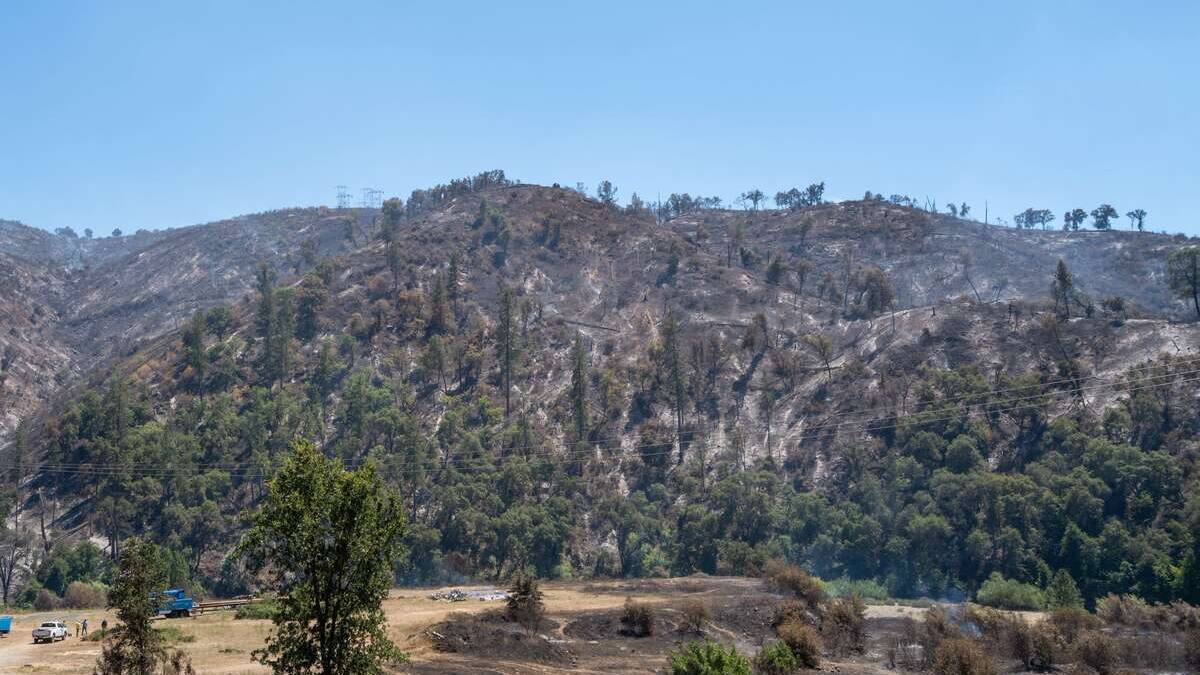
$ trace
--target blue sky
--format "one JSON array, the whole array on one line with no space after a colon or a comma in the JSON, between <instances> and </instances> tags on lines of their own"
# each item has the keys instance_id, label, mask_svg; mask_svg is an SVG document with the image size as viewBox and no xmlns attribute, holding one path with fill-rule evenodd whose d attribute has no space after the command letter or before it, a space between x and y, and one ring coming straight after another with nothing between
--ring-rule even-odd
<instances>
[{"instance_id":1,"label":"blue sky","mask_svg":"<svg viewBox=\"0 0 1200 675\"><path fill-rule=\"evenodd\" d=\"M375 186L391 196L480 170L503 167L511 177L540 183L613 180L624 200L633 191L650 198L675 191L731 198L751 186L769 192L824 179L831 199L858 198L865 190L967 202L1006 218L1028 206L1062 210L1111 202L1122 212L1141 206L1151 228L1200 233L1194 205L1200 172L1200 2L1022 2L541 3L65 2L14 0L0 4L0 216L47 228L67 225L99 231L178 226L276 207L334 203L334 185Z\"/></svg>"}]
</instances>

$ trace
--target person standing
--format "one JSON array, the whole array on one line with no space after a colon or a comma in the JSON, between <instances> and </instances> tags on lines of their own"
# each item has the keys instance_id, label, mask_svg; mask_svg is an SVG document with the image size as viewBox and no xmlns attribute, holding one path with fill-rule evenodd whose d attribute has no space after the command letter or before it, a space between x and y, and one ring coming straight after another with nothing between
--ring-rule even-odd
<instances>
[{"instance_id":1,"label":"person standing","mask_svg":"<svg viewBox=\"0 0 1200 675\"><path fill-rule=\"evenodd\" d=\"M82 637L86 638L88 634L88 619L84 616L82 623Z\"/></svg>"}]
</instances>

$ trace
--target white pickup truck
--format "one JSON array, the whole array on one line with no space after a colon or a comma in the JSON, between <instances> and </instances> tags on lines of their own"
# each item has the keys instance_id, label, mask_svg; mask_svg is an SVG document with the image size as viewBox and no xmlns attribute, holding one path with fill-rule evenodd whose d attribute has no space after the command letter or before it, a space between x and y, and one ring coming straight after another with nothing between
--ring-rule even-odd
<instances>
[{"instance_id":1,"label":"white pickup truck","mask_svg":"<svg viewBox=\"0 0 1200 675\"><path fill-rule=\"evenodd\" d=\"M65 625L62 621L46 621L32 631L32 635L34 643L45 642L53 642L57 640L65 640L67 637L67 629Z\"/></svg>"}]
</instances>

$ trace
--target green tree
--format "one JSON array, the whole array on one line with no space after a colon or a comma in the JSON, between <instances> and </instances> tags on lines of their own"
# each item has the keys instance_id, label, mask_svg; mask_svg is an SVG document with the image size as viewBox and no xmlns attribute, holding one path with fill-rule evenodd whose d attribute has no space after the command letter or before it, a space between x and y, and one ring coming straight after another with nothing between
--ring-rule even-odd
<instances>
[{"instance_id":1,"label":"green tree","mask_svg":"<svg viewBox=\"0 0 1200 675\"><path fill-rule=\"evenodd\" d=\"M436 275L435 285L431 297L431 314L429 323L430 329L434 334L444 335L451 332L453 325L453 318L448 301L448 295L443 277L440 273Z\"/></svg>"},{"instance_id":2,"label":"green tree","mask_svg":"<svg viewBox=\"0 0 1200 675\"><path fill-rule=\"evenodd\" d=\"M191 369L191 382L194 388L199 389L203 381L207 362L204 341L206 330L204 312L197 312L185 326L182 334L183 354L183 367Z\"/></svg>"},{"instance_id":3,"label":"green tree","mask_svg":"<svg viewBox=\"0 0 1200 675\"><path fill-rule=\"evenodd\" d=\"M682 463L685 444L683 436L683 416L686 399L686 381L681 353L680 338L680 327L673 313L668 313L663 330L663 368L669 388L669 393L676 420L676 439L679 444L680 459Z\"/></svg>"},{"instance_id":4,"label":"green tree","mask_svg":"<svg viewBox=\"0 0 1200 675\"><path fill-rule=\"evenodd\" d=\"M1139 208L1126 213L1126 217L1130 219L1131 229L1135 227L1140 232L1144 231L1144 220L1147 214L1145 210Z\"/></svg>"},{"instance_id":5,"label":"green tree","mask_svg":"<svg viewBox=\"0 0 1200 675\"><path fill-rule=\"evenodd\" d=\"M1054 575L1045 592L1047 609L1079 609L1083 607L1083 598L1074 580L1066 570L1060 568Z\"/></svg>"},{"instance_id":6,"label":"green tree","mask_svg":"<svg viewBox=\"0 0 1200 675\"><path fill-rule=\"evenodd\" d=\"M1119 214L1115 208L1108 204L1102 204L1091 212L1094 228L1098 230L1110 230L1112 225L1111 221L1116 218L1119 218Z\"/></svg>"},{"instance_id":7,"label":"green tree","mask_svg":"<svg viewBox=\"0 0 1200 675\"><path fill-rule=\"evenodd\" d=\"M497 322L497 334L496 338L497 360L500 366L500 382L504 392L505 412L506 420L511 414L511 404L512 374L516 352L517 327L512 290L506 287L501 290L500 310Z\"/></svg>"},{"instance_id":8,"label":"green tree","mask_svg":"<svg viewBox=\"0 0 1200 675\"><path fill-rule=\"evenodd\" d=\"M360 675L383 673L383 665L405 658L386 635L386 620L381 605L387 595L396 561L402 556L405 521L400 496L385 486L370 464L351 472L323 456L308 442L296 441L278 474L270 482L264 506L251 517L251 527L237 549L254 570L265 571L272 590L280 595L279 609L273 618L275 629L268 637L264 648L254 651L254 658L276 672L289 674Z\"/></svg>"},{"instance_id":9,"label":"green tree","mask_svg":"<svg viewBox=\"0 0 1200 675\"><path fill-rule=\"evenodd\" d=\"M194 672L186 654L166 647L161 637L150 623L157 613L150 594L159 591L167 580L166 568L154 545L135 538L126 542L108 598L110 607L115 608L120 623L105 635L102 651L96 665L96 675L180 675Z\"/></svg>"},{"instance_id":10,"label":"green tree","mask_svg":"<svg viewBox=\"0 0 1200 675\"><path fill-rule=\"evenodd\" d=\"M1167 273L1169 287L1179 299L1186 300L1191 300L1198 319L1200 319L1200 247L1190 246L1175 251L1170 254L1167 261Z\"/></svg>"},{"instance_id":11,"label":"green tree","mask_svg":"<svg viewBox=\"0 0 1200 675\"><path fill-rule=\"evenodd\" d=\"M758 189L754 189L742 193L739 197L739 201L748 206L752 211L757 211L760 205L765 199L764 193Z\"/></svg>"},{"instance_id":12,"label":"green tree","mask_svg":"<svg viewBox=\"0 0 1200 675\"><path fill-rule=\"evenodd\" d=\"M390 246L396 239L398 235L398 227L404 215L404 208L403 201L399 198L392 197L384 201L381 208L380 237Z\"/></svg>"},{"instance_id":13,"label":"green tree","mask_svg":"<svg viewBox=\"0 0 1200 675\"><path fill-rule=\"evenodd\" d=\"M296 336L305 342L309 342L316 336L320 329L320 313L328 301L329 293L325 283L320 276L314 273L309 273L305 277L300 286L296 299Z\"/></svg>"},{"instance_id":14,"label":"green tree","mask_svg":"<svg viewBox=\"0 0 1200 675\"><path fill-rule=\"evenodd\" d=\"M222 342L231 331L234 325L234 318L232 312L228 306L221 306L210 309L205 318L206 328L213 337Z\"/></svg>"},{"instance_id":15,"label":"green tree","mask_svg":"<svg viewBox=\"0 0 1200 675\"><path fill-rule=\"evenodd\" d=\"M1073 277L1064 260L1060 258L1057 263L1052 283L1051 291L1055 301L1055 308L1056 314L1070 318L1070 305L1074 292L1074 282Z\"/></svg>"},{"instance_id":16,"label":"green tree","mask_svg":"<svg viewBox=\"0 0 1200 675\"><path fill-rule=\"evenodd\" d=\"M604 180L597 186L597 197L599 201L607 206L614 206L616 203L617 188L608 180Z\"/></svg>"}]
</instances>

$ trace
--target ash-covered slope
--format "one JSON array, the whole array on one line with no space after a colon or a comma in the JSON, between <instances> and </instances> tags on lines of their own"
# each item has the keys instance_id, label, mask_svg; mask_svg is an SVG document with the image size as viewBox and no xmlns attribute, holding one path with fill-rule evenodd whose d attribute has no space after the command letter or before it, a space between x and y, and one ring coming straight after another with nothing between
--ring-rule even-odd
<instances>
[{"instance_id":1,"label":"ash-covered slope","mask_svg":"<svg viewBox=\"0 0 1200 675\"><path fill-rule=\"evenodd\" d=\"M0 221L0 354L5 354L0 371L0 446L4 446L21 419L29 418L54 398L55 392L107 367L112 356L131 354L146 342L173 330L196 310L239 301L252 287L255 270L261 263L290 274L310 268L315 260L353 248L371 214L354 211L335 213L320 209L293 209L245 216L186 228L99 239L86 239L56 235L12 221Z\"/></svg>"},{"instance_id":2,"label":"ash-covered slope","mask_svg":"<svg viewBox=\"0 0 1200 675\"><path fill-rule=\"evenodd\" d=\"M837 275L847 264L881 266L891 277L900 307L923 306L965 295L984 302L1015 300L1038 301L1049 296L1050 276L1058 259L1067 261L1082 288L1098 306L1105 297L1121 296L1152 316L1186 318L1190 308L1172 297L1163 277L1168 252L1195 241L1185 236L1121 231L1047 231L987 225L879 201L860 201L824 205L793 212L771 211L756 213L721 211L701 212L675 219L668 224L718 256L729 255L729 241L742 241L734 246L733 257L740 257L739 246L748 250L750 262L764 269L770 256L780 255L793 264L801 260ZM820 275L807 281L815 287Z\"/></svg>"},{"instance_id":3,"label":"ash-covered slope","mask_svg":"<svg viewBox=\"0 0 1200 675\"><path fill-rule=\"evenodd\" d=\"M1175 581L1154 575L1179 568L1189 545L1186 490L1194 490L1200 412L1195 396L1200 324L1161 318L1152 308L1174 309L1166 292L1146 282L1174 242L1166 237L1015 233L874 203L823 205L791 213L698 212L662 224L647 210L616 209L559 188L507 185L440 193L435 205L376 213L312 211L196 227L74 273L111 287L64 282L65 305L49 336L93 349L104 336L125 336L130 350L92 368L87 383L34 410L49 422L33 443L48 459L37 485L66 504L54 527L111 543L144 532L185 555L204 584L233 592L221 561L272 468L295 439L309 439L351 466L371 460L404 497L411 526L411 579L442 580L446 573L504 576L529 565L546 574L753 573L768 557L788 557L825 575L883 579L898 593L936 594L951 588L974 588L993 571L1041 585L1044 571L1071 567L1087 598L1133 591L1171 600ZM1082 293L1065 317L1045 297L1060 253L1065 251ZM1072 546L1098 547L1111 522L1129 535L1103 541L1133 563L1125 572L1071 559ZM1113 269L1125 258L1149 272L1132 282ZM263 260L278 276L260 289L251 276ZM1117 294L1135 298L1140 311L1095 302ZM198 309L228 303L218 322Z\"/></svg>"}]
</instances>

